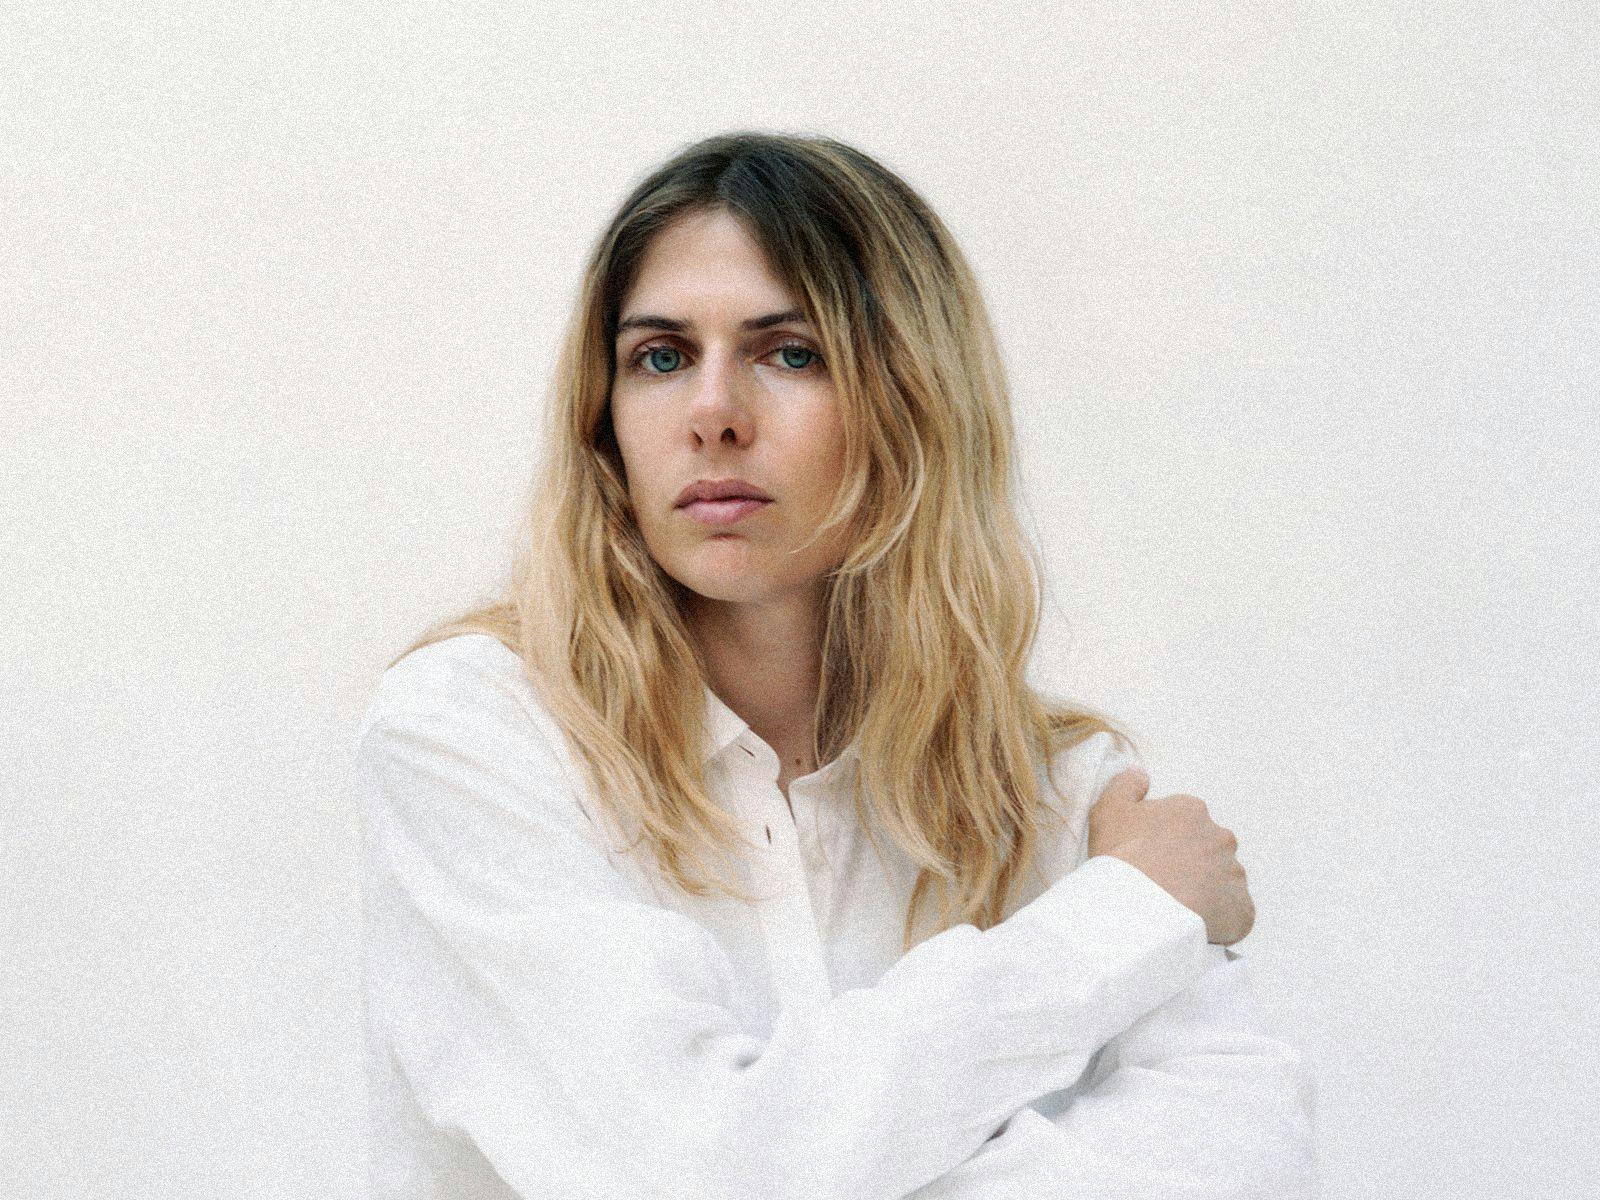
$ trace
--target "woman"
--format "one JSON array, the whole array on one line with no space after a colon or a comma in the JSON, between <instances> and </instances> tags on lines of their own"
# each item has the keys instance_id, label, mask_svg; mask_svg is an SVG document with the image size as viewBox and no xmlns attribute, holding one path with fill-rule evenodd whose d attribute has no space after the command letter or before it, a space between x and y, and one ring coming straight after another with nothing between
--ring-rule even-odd
<instances>
[{"instance_id":1,"label":"woman","mask_svg":"<svg viewBox=\"0 0 1600 1200\"><path fill-rule=\"evenodd\" d=\"M1236 950L1254 917L1232 839L1192 796L1148 800L1131 742L1103 717L1039 696L1023 678L1036 627L1039 570L1011 512L1013 436L1005 382L975 279L941 221L901 179L864 154L830 139L746 133L707 138L658 167L626 200L595 248L556 372L545 451L504 598L426 635L386 670L363 725L356 760L365 840L366 990L375 1194L388 1197L1314 1196L1311 1076L1301 1055L1267 1033Z\"/></svg>"}]
</instances>

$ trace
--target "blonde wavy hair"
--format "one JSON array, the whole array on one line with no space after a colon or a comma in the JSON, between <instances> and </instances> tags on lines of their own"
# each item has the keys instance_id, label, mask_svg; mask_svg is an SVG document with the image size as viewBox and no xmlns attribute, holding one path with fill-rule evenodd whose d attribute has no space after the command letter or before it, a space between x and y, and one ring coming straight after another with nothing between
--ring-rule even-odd
<instances>
[{"instance_id":1,"label":"blonde wavy hair","mask_svg":"<svg viewBox=\"0 0 1600 1200\"><path fill-rule=\"evenodd\" d=\"M685 892L752 898L732 880L709 871L702 849L728 855L743 839L733 819L709 796L703 772L706 664L682 617L687 591L651 558L634 518L609 411L618 311L652 238L680 216L721 209L741 219L818 330L846 431L844 482L823 532L847 521L852 548L828 580L813 761L826 764L857 737L854 784L856 809L877 849L874 822L919 866L902 933L907 951L930 886L939 892L939 930L963 922L987 929L1002 920L1013 886L1029 868L1049 814L1035 768L1058 753L1103 730L1130 747L1134 741L1102 715L1041 696L1024 680L1040 608L1040 561L1016 519L1011 400L980 288L948 229L906 182L867 154L828 137L735 131L690 144L638 182L591 250L549 389L541 459L516 536L511 575L498 599L430 628L400 655L458 633L490 633L520 656L529 680L575 752L593 796L612 813L631 815L663 874Z\"/></svg>"}]
</instances>

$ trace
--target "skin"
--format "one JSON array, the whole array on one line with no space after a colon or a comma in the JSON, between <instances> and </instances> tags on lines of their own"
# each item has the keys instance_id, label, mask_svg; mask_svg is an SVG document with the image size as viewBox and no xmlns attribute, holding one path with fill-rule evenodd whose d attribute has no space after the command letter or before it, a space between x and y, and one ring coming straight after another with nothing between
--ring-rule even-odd
<instances>
[{"instance_id":1,"label":"skin","mask_svg":"<svg viewBox=\"0 0 1600 1200\"><path fill-rule=\"evenodd\" d=\"M845 530L836 530L795 552L821 526L842 477L844 429L817 330L801 317L753 332L739 328L744 320L803 307L773 271L739 220L719 211L684 217L656 235L621 306L619 325L638 315L665 316L689 323L682 333L653 328L623 329L616 342L612 416L636 519L653 559L692 594L685 620L705 655L712 689L779 755L779 787L817 767L811 755L826 576L846 554ZM775 501L731 527L703 525L673 507L680 490L698 479L740 478L764 490Z\"/></svg>"},{"instance_id":2,"label":"skin","mask_svg":"<svg viewBox=\"0 0 1600 1200\"><path fill-rule=\"evenodd\" d=\"M1177 900L1204 918L1209 942L1230 946L1248 935L1256 917L1245 870L1236 857L1237 841L1233 833L1213 821L1203 800L1187 793L1147 799L1148 774L1132 767L1113 776L1088 814L1088 856L1103 854L1122 859L1143 871Z\"/></svg>"},{"instance_id":3,"label":"skin","mask_svg":"<svg viewBox=\"0 0 1600 1200\"><path fill-rule=\"evenodd\" d=\"M816 330L798 316L759 330L740 329L742 321L801 308L736 217L719 211L686 216L656 235L621 306L619 325L643 315L675 319L685 329L623 328L614 347L616 374L609 403L635 517L653 560L691 593L685 619L707 662L710 687L778 754L778 785L787 799L789 781L818 768L811 755L826 577L846 553L847 528L832 531L801 549L826 517L842 475L844 428ZM1090 854L1111 853L1139 868L1205 919L1210 940L1228 945L1247 934L1254 916L1232 834L1211 821L1202 802L1190 795L1144 800L1147 779L1125 773L1106 788L1090 815ZM775 501L731 527L702 525L674 507L679 491L698 479L740 478L764 490Z\"/></svg>"}]
</instances>

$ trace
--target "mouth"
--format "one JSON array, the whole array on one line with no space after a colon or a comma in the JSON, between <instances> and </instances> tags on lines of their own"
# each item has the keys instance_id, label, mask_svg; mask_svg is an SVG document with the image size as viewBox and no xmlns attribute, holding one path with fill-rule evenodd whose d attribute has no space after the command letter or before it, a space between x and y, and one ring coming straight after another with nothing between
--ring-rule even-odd
<instances>
[{"instance_id":1,"label":"mouth","mask_svg":"<svg viewBox=\"0 0 1600 1200\"><path fill-rule=\"evenodd\" d=\"M715 526L733 524L769 506L773 501L746 497L738 497L715 500L696 500L682 506L678 509L698 523Z\"/></svg>"}]
</instances>

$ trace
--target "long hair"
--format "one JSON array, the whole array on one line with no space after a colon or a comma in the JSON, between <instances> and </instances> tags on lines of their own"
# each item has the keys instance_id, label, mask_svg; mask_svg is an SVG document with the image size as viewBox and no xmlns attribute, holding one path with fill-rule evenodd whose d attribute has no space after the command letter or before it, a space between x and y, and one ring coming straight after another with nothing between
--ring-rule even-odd
<instances>
[{"instance_id":1,"label":"long hair","mask_svg":"<svg viewBox=\"0 0 1600 1200\"><path fill-rule=\"evenodd\" d=\"M919 868L903 926L904 949L912 948L919 909L932 886L939 893L939 930L965 921L985 930L1002 920L1013 885L1031 867L1044 821L1054 818L1035 770L1059 752L1102 730L1131 747L1132 739L1102 715L1042 696L1024 679L1039 620L1041 567L1012 510L1016 486L1009 390L977 280L945 225L909 185L874 158L829 137L734 131L692 143L646 176L626 198L592 250L564 336L545 410L542 456L516 537L512 572L499 599L430 628L402 654L458 633L490 633L521 656L527 676L574 751L594 798L613 819L631 818L663 874L687 893L751 897L734 882L709 871L703 849L727 855L743 840L733 819L709 796L703 772L706 666L684 620L685 589L651 558L633 515L609 407L619 309L653 237L681 216L719 210L740 218L818 331L846 430L843 481L822 532L844 523L851 549L826 581L821 686L816 700L814 762L830 762L852 739L856 809L877 849L876 823Z\"/></svg>"}]
</instances>

